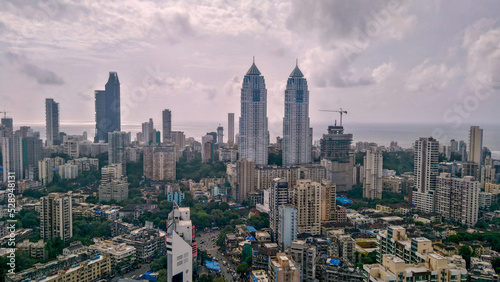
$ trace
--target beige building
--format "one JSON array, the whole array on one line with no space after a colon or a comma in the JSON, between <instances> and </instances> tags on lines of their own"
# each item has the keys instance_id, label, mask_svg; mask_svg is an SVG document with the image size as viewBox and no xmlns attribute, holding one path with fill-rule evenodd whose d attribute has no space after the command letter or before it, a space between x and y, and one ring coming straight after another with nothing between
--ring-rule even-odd
<instances>
[{"instance_id":1,"label":"beige building","mask_svg":"<svg viewBox=\"0 0 500 282\"><path fill-rule=\"evenodd\" d=\"M42 207L42 211L40 214L40 223L41 239L48 240L58 236L65 241L69 240L73 236L72 215L72 201L71 196L60 193L51 193L47 196L41 198Z\"/></svg>"},{"instance_id":2,"label":"beige building","mask_svg":"<svg viewBox=\"0 0 500 282\"><path fill-rule=\"evenodd\" d=\"M136 254L136 248L128 245L124 243L117 243L113 241L105 240L94 239L95 244L88 247L92 250L95 250L100 253L107 254L111 257L112 265L116 265L123 262L131 262L135 260Z\"/></svg>"},{"instance_id":3,"label":"beige building","mask_svg":"<svg viewBox=\"0 0 500 282\"><path fill-rule=\"evenodd\" d=\"M235 201L240 202L247 200L248 194L255 190L255 163L246 159L240 159L236 164L236 189L234 189L234 193L233 198L234 196Z\"/></svg>"},{"instance_id":4,"label":"beige building","mask_svg":"<svg viewBox=\"0 0 500 282\"><path fill-rule=\"evenodd\" d=\"M284 253L277 253L276 258L271 258L270 263L269 272L271 281L280 282L300 282L300 266L296 265L294 261L291 256L287 255Z\"/></svg>"},{"instance_id":5,"label":"beige building","mask_svg":"<svg viewBox=\"0 0 500 282\"><path fill-rule=\"evenodd\" d=\"M106 255L96 255L91 260L85 261L68 269L59 270L56 275L49 276L42 280L39 280L39 282L57 282L61 281L70 282L91 282L96 280L108 274L111 274L112 268L111 258Z\"/></svg>"},{"instance_id":6,"label":"beige building","mask_svg":"<svg viewBox=\"0 0 500 282\"><path fill-rule=\"evenodd\" d=\"M378 233L378 248L377 250L379 262L384 254L390 254L399 257L407 263L419 263L425 261L425 253L433 252L432 241L424 237L409 238L406 233L406 229L400 226L390 226L385 230Z\"/></svg>"},{"instance_id":7,"label":"beige building","mask_svg":"<svg viewBox=\"0 0 500 282\"><path fill-rule=\"evenodd\" d=\"M337 211L336 204L336 185L325 179L322 181L321 194L321 218L322 224L331 223L336 223L337 215L336 216Z\"/></svg>"},{"instance_id":8,"label":"beige building","mask_svg":"<svg viewBox=\"0 0 500 282\"><path fill-rule=\"evenodd\" d=\"M113 181L107 183L99 185L99 201L106 201L115 200L118 202L128 199L128 188L129 184L127 181L123 180L111 180Z\"/></svg>"},{"instance_id":9,"label":"beige building","mask_svg":"<svg viewBox=\"0 0 500 282\"><path fill-rule=\"evenodd\" d=\"M426 253L424 262L416 264L408 264L402 259L394 255L386 254L382 256L382 264L363 265L365 266L363 268L369 281L375 281L379 282L390 281L426 281L463 282L467 281L467 270L457 266L455 264L449 263L447 259L435 253Z\"/></svg>"},{"instance_id":10,"label":"beige building","mask_svg":"<svg viewBox=\"0 0 500 282\"><path fill-rule=\"evenodd\" d=\"M382 152L375 148L369 148L366 152L366 154L363 159L364 174L363 177L363 197L371 199L381 199L382 195L383 187L382 182L383 170L382 172L383 165L383 161Z\"/></svg>"},{"instance_id":11,"label":"beige building","mask_svg":"<svg viewBox=\"0 0 500 282\"><path fill-rule=\"evenodd\" d=\"M297 233L310 233L313 235L319 235L321 232L321 198L322 184L308 180L298 180L294 192L294 205L297 209Z\"/></svg>"},{"instance_id":12,"label":"beige building","mask_svg":"<svg viewBox=\"0 0 500 282\"><path fill-rule=\"evenodd\" d=\"M299 165L282 167L272 166L257 166L255 170L255 189L270 189L272 184L272 180L278 178L283 178L289 183L290 187L294 187L299 179L309 179L316 182L320 183L325 177L325 169L323 166L315 164L308 164L306 165Z\"/></svg>"},{"instance_id":13,"label":"beige building","mask_svg":"<svg viewBox=\"0 0 500 282\"><path fill-rule=\"evenodd\" d=\"M163 145L161 146L149 146L144 148L144 162L143 167L146 178L153 180L176 180L176 162L177 158L176 149L175 145Z\"/></svg>"}]
</instances>

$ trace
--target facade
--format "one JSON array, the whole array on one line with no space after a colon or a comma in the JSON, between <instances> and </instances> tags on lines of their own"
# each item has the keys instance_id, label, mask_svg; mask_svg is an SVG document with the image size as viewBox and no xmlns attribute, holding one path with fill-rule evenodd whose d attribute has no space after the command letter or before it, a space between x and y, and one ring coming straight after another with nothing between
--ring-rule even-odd
<instances>
[{"instance_id":1,"label":"facade","mask_svg":"<svg viewBox=\"0 0 500 282\"><path fill-rule=\"evenodd\" d=\"M167 247L167 255L168 275L167 282L178 281L183 281L188 282L192 281L193 256L196 256L196 243L194 240L195 235L190 217L190 208L179 208L178 205L174 204L174 208L168 216L167 227L167 237L166 241Z\"/></svg>"},{"instance_id":2,"label":"facade","mask_svg":"<svg viewBox=\"0 0 500 282\"><path fill-rule=\"evenodd\" d=\"M46 146L50 147L51 146L60 144L59 133L59 103L57 103L51 98L47 98L45 101L45 106L46 128L46 140L47 138Z\"/></svg>"},{"instance_id":3,"label":"facade","mask_svg":"<svg viewBox=\"0 0 500 282\"><path fill-rule=\"evenodd\" d=\"M269 131L268 133L267 102L267 91L264 78L254 62L243 79L243 83L241 91L241 116L239 122L239 138L238 142L240 158L255 162L258 165L267 165L268 159Z\"/></svg>"},{"instance_id":4,"label":"facade","mask_svg":"<svg viewBox=\"0 0 500 282\"><path fill-rule=\"evenodd\" d=\"M9 136L1 138L2 152L3 174L3 180L7 181L9 173L14 173L16 179L23 179L23 167L22 144L22 138L16 133L14 134L10 134Z\"/></svg>"},{"instance_id":5,"label":"facade","mask_svg":"<svg viewBox=\"0 0 500 282\"><path fill-rule=\"evenodd\" d=\"M204 136L203 135L201 146L202 144L201 150L202 158L202 162L208 162L212 160L213 154L213 147L214 139L212 135L208 134Z\"/></svg>"},{"instance_id":6,"label":"facade","mask_svg":"<svg viewBox=\"0 0 500 282\"><path fill-rule=\"evenodd\" d=\"M271 189L273 180L277 178L284 178L288 183L290 188L296 186L297 181L301 179L309 179L315 182L320 183L325 177L325 169L323 166L316 164L307 164L305 165L299 165L276 167L278 166L256 166L255 171L256 176L255 185L256 189L261 189L266 190Z\"/></svg>"},{"instance_id":7,"label":"facade","mask_svg":"<svg viewBox=\"0 0 500 282\"><path fill-rule=\"evenodd\" d=\"M272 258L269 263L269 275L271 281L280 282L301 282L300 276L301 272L300 266L295 263L291 256L284 253L277 253L275 258Z\"/></svg>"},{"instance_id":8,"label":"facade","mask_svg":"<svg viewBox=\"0 0 500 282\"><path fill-rule=\"evenodd\" d=\"M234 113L228 113L228 144L233 144L234 142Z\"/></svg>"},{"instance_id":9,"label":"facade","mask_svg":"<svg viewBox=\"0 0 500 282\"><path fill-rule=\"evenodd\" d=\"M309 108L309 94L307 81L297 65L288 78L285 93L285 99L283 125L283 165L306 164L312 162L312 128L310 127Z\"/></svg>"},{"instance_id":10,"label":"facade","mask_svg":"<svg viewBox=\"0 0 500 282\"><path fill-rule=\"evenodd\" d=\"M233 190L234 196L235 201L240 202L247 200L249 194L255 190L255 162L245 159L240 159L236 164L236 186Z\"/></svg>"},{"instance_id":11,"label":"facade","mask_svg":"<svg viewBox=\"0 0 500 282\"><path fill-rule=\"evenodd\" d=\"M76 264L71 267L57 271L57 273L37 281L44 282L72 281L85 282L93 282L106 275L111 275L112 271L112 267L111 258L105 255L96 254L90 259L79 264Z\"/></svg>"},{"instance_id":12,"label":"facade","mask_svg":"<svg viewBox=\"0 0 500 282\"><path fill-rule=\"evenodd\" d=\"M300 240L295 240L287 250L296 264L299 265L301 270L300 281L306 282L311 281L315 281L316 275L316 255L317 251L315 246L306 243L306 241Z\"/></svg>"},{"instance_id":13,"label":"facade","mask_svg":"<svg viewBox=\"0 0 500 282\"><path fill-rule=\"evenodd\" d=\"M171 115L171 111L167 109L164 109L162 113L162 127L163 139L163 143L167 143L167 144L173 141L172 138L172 126Z\"/></svg>"},{"instance_id":14,"label":"facade","mask_svg":"<svg viewBox=\"0 0 500 282\"><path fill-rule=\"evenodd\" d=\"M281 250L284 250L292 245L292 242L297 239L297 210L292 204L288 204L278 206L278 214L277 227L276 240Z\"/></svg>"},{"instance_id":15,"label":"facade","mask_svg":"<svg viewBox=\"0 0 500 282\"><path fill-rule=\"evenodd\" d=\"M105 86L105 90L96 90L95 93L96 123L96 135L94 141L96 143L101 142L108 143L108 133L121 130L120 101L120 85L117 74L116 72L110 72L108 81Z\"/></svg>"},{"instance_id":16,"label":"facade","mask_svg":"<svg viewBox=\"0 0 500 282\"><path fill-rule=\"evenodd\" d=\"M383 172L383 159L382 152L374 148L370 148L366 150L366 154L363 159L364 172L363 181L363 197L371 199L382 199L383 184L382 180Z\"/></svg>"},{"instance_id":17,"label":"facade","mask_svg":"<svg viewBox=\"0 0 500 282\"><path fill-rule=\"evenodd\" d=\"M114 200L118 202L129 199L128 198L128 186L129 186L128 182L127 182L123 180L113 180L107 183L99 185L99 201L107 201Z\"/></svg>"},{"instance_id":18,"label":"facade","mask_svg":"<svg viewBox=\"0 0 500 282\"><path fill-rule=\"evenodd\" d=\"M415 141L414 154L414 172L415 188L412 194L413 200L413 205L421 212L435 212L435 193L438 173L439 157L439 142L431 137L428 138L421 138Z\"/></svg>"},{"instance_id":19,"label":"facade","mask_svg":"<svg viewBox=\"0 0 500 282\"><path fill-rule=\"evenodd\" d=\"M154 127L154 123L152 118L150 118L148 122L146 122L142 123L142 142L146 145L152 145L156 140L156 131Z\"/></svg>"},{"instance_id":20,"label":"facade","mask_svg":"<svg viewBox=\"0 0 500 282\"><path fill-rule=\"evenodd\" d=\"M445 258L435 253L431 252L425 255L425 261L421 263L409 264L402 259L394 255L387 254L383 255L381 264L364 265L363 268L367 278L367 281L376 281L380 282L391 281L440 281L449 282L453 281L458 282L462 282L469 281L467 270L448 262L447 258Z\"/></svg>"},{"instance_id":21,"label":"facade","mask_svg":"<svg viewBox=\"0 0 500 282\"><path fill-rule=\"evenodd\" d=\"M350 235L344 234L335 234L330 238L332 242L329 246L328 252L330 256L338 258L342 258L344 261L348 262L354 266L356 262L356 242Z\"/></svg>"},{"instance_id":22,"label":"facade","mask_svg":"<svg viewBox=\"0 0 500 282\"><path fill-rule=\"evenodd\" d=\"M438 183L436 194L436 212L444 218L444 219L459 222L470 227L474 226L478 220L479 204L480 186L478 181L474 181L474 178L470 176L466 176L462 178L452 178L450 173L442 173L437 177Z\"/></svg>"},{"instance_id":23,"label":"facade","mask_svg":"<svg viewBox=\"0 0 500 282\"><path fill-rule=\"evenodd\" d=\"M128 137L127 132L115 131L109 133L108 140L109 141L108 146L109 160L108 164L121 164L122 170L121 174L126 176L126 151L125 149L128 144Z\"/></svg>"},{"instance_id":24,"label":"facade","mask_svg":"<svg viewBox=\"0 0 500 282\"><path fill-rule=\"evenodd\" d=\"M157 181L164 180L176 180L176 146L172 144L164 144L161 146L149 146L144 148L143 168L145 177L149 179Z\"/></svg>"},{"instance_id":25,"label":"facade","mask_svg":"<svg viewBox=\"0 0 500 282\"><path fill-rule=\"evenodd\" d=\"M337 214L336 216L337 211L336 198L336 185L325 179L324 178L322 182L321 199L321 218L322 224L331 223L337 223Z\"/></svg>"},{"instance_id":26,"label":"facade","mask_svg":"<svg viewBox=\"0 0 500 282\"><path fill-rule=\"evenodd\" d=\"M421 263L425 261L425 254L433 251L432 241L424 237L409 238L406 233L406 229L400 226L390 226L385 230L380 232L377 236L378 241L377 256L378 261L382 262L383 255L387 254L394 255L401 259L407 263Z\"/></svg>"},{"instance_id":27,"label":"facade","mask_svg":"<svg viewBox=\"0 0 500 282\"><path fill-rule=\"evenodd\" d=\"M142 228L135 229L126 234L121 235L113 238L113 242L114 241L119 244L125 244L134 247L136 252L135 258L141 262L151 262L155 257L160 256L164 256L166 253L166 247L165 242L166 232L159 230L149 229L144 227Z\"/></svg>"},{"instance_id":28,"label":"facade","mask_svg":"<svg viewBox=\"0 0 500 282\"><path fill-rule=\"evenodd\" d=\"M40 226L41 238L45 240L49 240L56 237L60 237L63 241L67 241L73 236L72 215L72 201L71 196L60 193L51 193L47 196L41 198L42 206L42 211L40 214Z\"/></svg>"},{"instance_id":29,"label":"facade","mask_svg":"<svg viewBox=\"0 0 500 282\"><path fill-rule=\"evenodd\" d=\"M297 209L298 214L297 219L297 233L309 233L313 235L319 235L321 232L321 196L322 184L308 180L299 180L294 190L294 205Z\"/></svg>"},{"instance_id":30,"label":"facade","mask_svg":"<svg viewBox=\"0 0 500 282\"><path fill-rule=\"evenodd\" d=\"M471 162L481 165L482 164L482 160L483 138L483 130L478 126L472 126L470 127L469 138L469 151L468 155L469 157L468 161Z\"/></svg>"},{"instance_id":31,"label":"facade","mask_svg":"<svg viewBox=\"0 0 500 282\"><path fill-rule=\"evenodd\" d=\"M66 163L66 164L59 166L59 168L58 172L61 179L72 179L77 178L79 174L78 167L77 165L69 164L71 163Z\"/></svg>"},{"instance_id":32,"label":"facade","mask_svg":"<svg viewBox=\"0 0 500 282\"><path fill-rule=\"evenodd\" d=\"M269 211L270 209L269 216L270 226L274 240L276 241L278 239L277 234L278 234L279 222L280 219L279 214L279 207L286 204L290 203L290 194L288 182L282 178L277 178L272 181L272 184L269 195Z\"/></svg>"},{"instance_id":33,"label":"facade","mask_svg":"<svg viewBox=\"0 0 500 282\"><path fill-rule=\"evenodd\" d=\"M61 165L64 165L64 159L59 157L54 157L56 158L45 158L42 160L38 161L38 166L39 180L45 185L52 182L53 180L54 174L58 169Z\"/></svg>"}]
</instances>

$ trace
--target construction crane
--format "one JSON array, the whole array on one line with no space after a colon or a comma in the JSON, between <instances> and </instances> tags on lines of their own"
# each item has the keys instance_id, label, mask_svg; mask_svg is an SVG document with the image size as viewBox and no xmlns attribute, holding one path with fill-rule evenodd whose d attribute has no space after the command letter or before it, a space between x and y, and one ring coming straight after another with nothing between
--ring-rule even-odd
<instances>
[{"instance_id":1,"label":"construction crane","mask_svg":"<svg viewBox=\"0 0 500 282\"><path fill-rule=\"evenodd\" d=\"M336 112L340 114L340 126L342 126L342 116L343 114L347 114L347 111L343 111L341 107L339 111L337 110L320 110L318 111L331 112Z\"/></svg>"}]
</instances>

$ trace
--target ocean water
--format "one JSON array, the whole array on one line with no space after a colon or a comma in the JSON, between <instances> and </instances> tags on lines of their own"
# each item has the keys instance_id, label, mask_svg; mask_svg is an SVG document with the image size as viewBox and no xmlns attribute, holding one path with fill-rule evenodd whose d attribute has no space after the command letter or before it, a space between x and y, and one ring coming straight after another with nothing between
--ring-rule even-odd
<instances>
[{"instance_id":1,"label":"ocean water","mask_svg":"<svg viewBox=\"0 0 500 282\"><path fill-rule=\"evenodd\" d=\"M470 125L463 125L457 128L453 128L448 124L432 124L374 123L344 123L345 132L353 134L354 143L359 141L374 142L380 145L389 146L391 141L397 141L399 146L406 148L411 147L414 141L421 137L427 137L431 136L439 140L441 144L449 144L450 140L454 139L458 141L463 140L468 144L468 138ZM193 137L198 140L208 132L215 131L219 123L206 121L198 121L194 122L182 122L173 125L172 130L184 131L187 137ZM480 126L483 130L483 145L489 148L494 153L496 159L500 159L500 123L496 124L473 124ZM70 135L77 134L82 134L83 131L87 131L89 140L92 140L95 133L95 124L91 122L73 123L60 122L60 130ZM328 123L312 123L313 131L313 140L319 140L327 130ZM282 125L279 123L270 123L269 128L271 139L271 143L274 143L276 136L282 136ZM132 139L134 139L136 133L141 131L141 124L125 124L122 125L122 131L132 132ZM23 125L31 126L34 131L40 131L41 138L45 138L45 124L26 124L16 124L16 127ZM161 125L157 123L156 128L161 131ZM222 126L227 127L227 124L222 123Z\"/></svg>"}]
</instances>

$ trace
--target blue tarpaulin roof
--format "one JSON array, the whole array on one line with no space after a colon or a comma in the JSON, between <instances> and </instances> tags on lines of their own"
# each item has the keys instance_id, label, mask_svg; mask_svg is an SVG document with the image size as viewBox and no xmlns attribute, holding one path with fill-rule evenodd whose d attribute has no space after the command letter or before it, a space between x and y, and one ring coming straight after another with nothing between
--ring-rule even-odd
<instances>
[{"instance_id":1,"label":"blue tarpaulin roof","mask_svg":"<svg viewBox=\"0 0 500 282\"><path fill-rule=\"evenodd\" d=\"M342 197L336 197L336 200L341 202L343 204L352 204L352 200Z\"/></svg>"},{"instance_id":2,"label":"blue tarpaulin roof","mask_svg":"<svg viewBox=\"0 0 500 282\"><path fill-rule=\"evenodd\" d=\"M335 259L331 258L332 259L327 259L326 264L328 265L332 265L336 266L340 265L340 260Z\"/></svg>"},{"instance_id":3,"label":"blue tarpaulin roof","mask_svg":"<svg viewBox=\"0 0 500 282\"><path fill-rule=\"evenodd\" d=\"M251 232L256 232L258 231L254 228L256 227L250 226L246 226L248 231Z\"/></svg>"},{"instance_id":4,"label":"blue tarpaulin roof","mask_svg":"<svg viewBox=\"0 0 500 282\"><path fill-rule=\"evenodd\" d=\"M205 263L206 267L211 270L220 271L221 269L217 262L206 260Z\"/></svg>"},{"instance_id":5,"label":"blue tarpaulin roof","mask_svg":"<svg viewBox=\"0 0 500 282\"><path fill-rule=\"evenodd\" d=\"M244 238L249 241L255 241L256 239L252 236Z\"/></svg>"}]
</instances>

